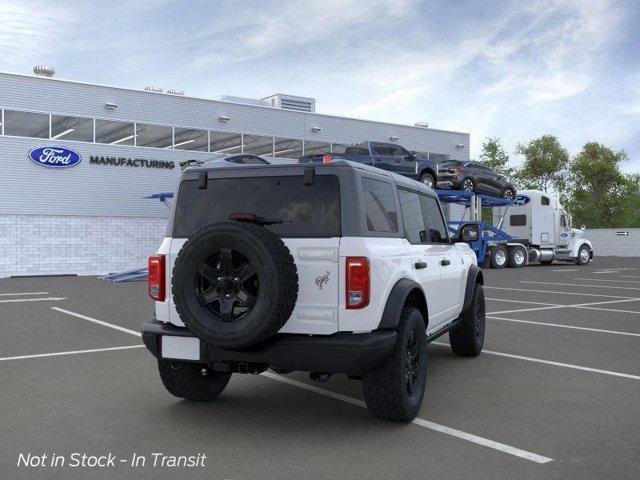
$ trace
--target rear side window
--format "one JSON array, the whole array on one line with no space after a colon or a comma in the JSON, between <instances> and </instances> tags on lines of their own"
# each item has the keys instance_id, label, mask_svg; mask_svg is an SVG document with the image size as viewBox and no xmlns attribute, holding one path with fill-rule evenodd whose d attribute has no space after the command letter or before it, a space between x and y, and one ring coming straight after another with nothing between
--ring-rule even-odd
<instances>
[{"instance_id":1,"label":"rear side window","mask_svg":"<svg viewBox=\"0 0 640 480\"><path fill-rule=\"evenodd\" d=\"M382 156L389 156L390 154L389 149L386 145L380 144L375 144L374 143L373 148L375 155Z\"/></svg>"},{"instance_id":2,"label":"rear side window","mask_svg":"<svg viewBox=\"0 0 640 480\"><path fill-rule=\"evenodd\" d=\"M406 239L413 244L420 244L426 242L426 231L424 219L421 206L420 196L416 193L400 189L399 191L400 203Z\"/></svg>"},{"instance_id":3,"label":"rear side window","mask_svg":"<svg viewBox=\"0 0 640 480\"><path fill-rule=\"evenodd\" d=\"M188 180L181 183L174 216L174 227L173 236L179 238L187 237L195 231L209 224L228 221L230 213L249 213L265 218L283 221L266 226L282 238L293 237L335 237L341 235L340 212L340 185L338 177L334 175L316 175L314 184L305 186L303 176L209 179L207 189L198 189L198 180Z\"/></svg>"},{"instance_id":4,"label":"rear side window","mask_svg":"<svg viewBox=\"0 0 640 480\"><path fill-rule=\"evenodd\" d=\"M525 226L526 224L526 215L522 214L517 214L519 215L511 215L510 218L510 226Z\"/></svg>"},{"instance_id":5,"label":"rear side window","mask_svg":"<svg viewBox=\"0 0 640 480\"><path fill-rule=\"evenodd\" d=\"M369 156L369 152L367 148L359 147L347 147L345 150L345 154L348 155L356 155Z\"/></svg>"},{"instance_id":6,"label":"rear side window","mask_svg":"<svg viewBox=\"0 0 640 480\"><path fill-rule=\"evenodd\" d=\"M368 230L373 232L392 233L396 233L398 229L397 215L393 189L391 185L385 182L368 178L362 178L363 196L367 226Z\"/></svg>"},{"instance_id":7,"label":"rear side window","mask_svg":"<svg viewBox=\"0 0 640 480\"><path fill-rule=\"evenodd\" d=\"M443 216L438 203L436 199L428 196L420 195L424 220L428 231L427 240L432 243L448 243L448 234L446 225L444 221Z\"/></svg>"}]
</instances>

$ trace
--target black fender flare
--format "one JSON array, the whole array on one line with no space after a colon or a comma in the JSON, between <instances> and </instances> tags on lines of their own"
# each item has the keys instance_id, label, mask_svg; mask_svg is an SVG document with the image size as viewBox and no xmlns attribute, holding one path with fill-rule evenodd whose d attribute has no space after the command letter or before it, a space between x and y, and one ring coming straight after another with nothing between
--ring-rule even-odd
<instances>
[{"instance_id":1,"label":"black fender flare","mask_svg":"<svg viewBox=\"0 0 640 480\"><path fill-rule=\"evenodd\" d=\"M422 313L425 323L425 329L428 323L428 312L425 294L421 285L414 281L409 279L403 278L398 281L392 289L387 300L379 326L379 328L395 328L398 324L402 310L412 292L419 291L420 298L413 300L418 305L415 305Z\"/></svg>"},{"instance_id":2,"label":"black fender flare","mask_svg":"<svg viewBox=\"0 0 640 480\"><path fill-rule=\"evenodd\" d=\"M462 311L461 313L464 313L468 310L472 303L475 284L478 283L482 285L484 284L483 275L481 269L476 265L471 265L467 277L464 301Z\"/></svg>"},{"instance_id":3,"label":"black fender flare","mask_svg":"<svg viewBox=\"0 0 640 480\"><path fill-rule=\"evenodd\" d=\"M436 182L437 182L437 175L435 171L429 166L425 166L425 167L421 169L418 175L418 180L423 174L427 173L431 174Z\"/></svg>"}]
</instances>

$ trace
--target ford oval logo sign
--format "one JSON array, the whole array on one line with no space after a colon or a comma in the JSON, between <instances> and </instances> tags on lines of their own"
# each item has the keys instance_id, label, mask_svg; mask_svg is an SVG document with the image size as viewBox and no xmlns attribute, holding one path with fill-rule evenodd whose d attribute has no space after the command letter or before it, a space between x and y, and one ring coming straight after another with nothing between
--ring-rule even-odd
<instances>
[{"instance_id":1,"label":"ford oval logo sign","mask_svg":"<svg viewBox=\"0 0 640 480\"><path fill-rule=\"evenodd\" d=\"M73 150L63 147L40 147L29 151L29 159L33 162L44 167L55 168L66 168L74 166L81 162L82 158L80 154Z\"/></svg>"},{"instance_id":2,"label":"ford oval logo sign","mask_svg":"<svg viewBox=\"0 0 640 480\"><path fill-rule=\"evenodd\" d=\"M530 199L528 196L524 195L517 195L516 199L515 200L515 204L520 206L529 203Z\"/></svg>"}]
</instances>

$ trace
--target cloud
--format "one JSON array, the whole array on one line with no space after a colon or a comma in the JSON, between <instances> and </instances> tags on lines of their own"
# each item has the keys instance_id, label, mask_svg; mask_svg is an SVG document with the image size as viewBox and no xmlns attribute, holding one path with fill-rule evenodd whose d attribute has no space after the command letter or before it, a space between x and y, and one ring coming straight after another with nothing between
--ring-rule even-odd
<instances>
[{"instance_id":1,"label":"cloud","mask_svg":"<svg viewBox=\"0 0 640 480\"><path fill-rule=\"evenodd\" d=\"M309 2L302 0L282 0L265 5L248 17L243 15L234 18L233 25L229 26L225 22L212 28L207 35L210 41L216 45L216 51L209 50L194 59L193 65L200 69L217 67L261 58L278 51L301 47L323 41L332 43L338 41L341 36L353 29L370 26L383 13L385 18L390 22L404 14L411 3L403 0L324 0L320 2Z\"/></svg>"},{"instance_id":2,"label":"cloud","mask_svg":"<svg viewBox=\"0 0 640 480\"><path fill-rule=\"evenodd\" d=\"M49 2L31 1L27 0L18 2L4 0L0 2L0 54L4 62L19 62L26 56L41 52L46 54L58 50L58 41L67 35L67 29L75 20L75 15L68 8Z\"/></svg>"}]
</instances>

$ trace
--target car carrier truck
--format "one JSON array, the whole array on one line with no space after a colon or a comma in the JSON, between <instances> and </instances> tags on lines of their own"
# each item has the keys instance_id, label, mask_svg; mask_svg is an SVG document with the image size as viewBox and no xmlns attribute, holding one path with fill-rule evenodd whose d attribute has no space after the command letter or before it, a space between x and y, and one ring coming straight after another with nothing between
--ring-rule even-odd
<instances>
[{"instance_id":1,"label":"car carrier truck","mask_svg":"<svg viewBox=\"0 0 640 480\"><path fill-rule=\"evenodd\" d=\"M493 268L502 268L506 267L519 268L531 263L550 264L554 261L573 262L579 265L585 265L593 259L593 249L591 243L583 238L584 228L580 229L572 228L572 219L557 199L542 191L536 190L527 190L519 191L515 201L471 192L447 190L437 190L438 195L442 204L457 204L465 207L458 219L454 218L459 209L449 208L448 221L450 229L454 235L460 225L472 223L477 225L478 234L475 240L468 242L476 254L479 264ZM492 209L492 224L482 221L482 209Z\"/></svg>"}]
</instances>

